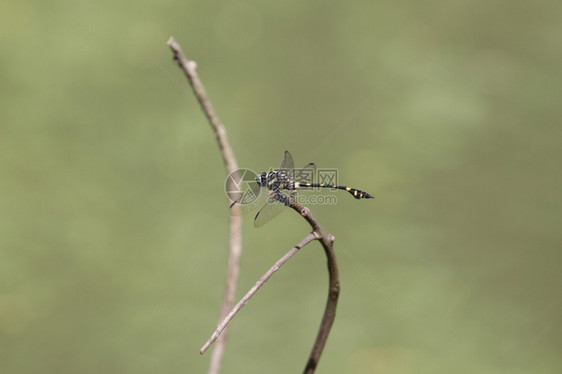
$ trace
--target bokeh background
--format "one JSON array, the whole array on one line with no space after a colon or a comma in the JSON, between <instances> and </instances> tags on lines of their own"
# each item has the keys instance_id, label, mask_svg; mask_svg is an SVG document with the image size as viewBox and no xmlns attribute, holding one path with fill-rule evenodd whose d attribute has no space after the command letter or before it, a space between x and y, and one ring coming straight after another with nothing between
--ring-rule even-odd
<instances>
[{"instance_id":1,"label":"bokeh background","mask_svg":"<svg viewBox=\"0 0 562 374\"><path fill-rule=\"evenodd\" d=\"M235 149L240 165L257 171L278 165L286 148L300 166L310 162L340 170L340 181L372 193L377 199L359 202L342 192L336 206L313 206L313 213L337 239L342 291L338 313L318 373L558 373L562 371L561 298L561 120L562 2L456 1L250 2L128 1L10 1L3 1L0 23L0 372L8 373L205 373L209 358L197 352L217 323L227 257L228 217L224 170L215 140L179 69L173 63L165 41L173 34L197 68ZM326 297L327 277L322 249L316 244L306 247L274 277L233 321L223 373L301 373L314 339ZM243 256L239 296L276 260L309 231L299 216L289 211L261 229L252 228L252 215L245 216Z\"/></svg>"}]
</instances>

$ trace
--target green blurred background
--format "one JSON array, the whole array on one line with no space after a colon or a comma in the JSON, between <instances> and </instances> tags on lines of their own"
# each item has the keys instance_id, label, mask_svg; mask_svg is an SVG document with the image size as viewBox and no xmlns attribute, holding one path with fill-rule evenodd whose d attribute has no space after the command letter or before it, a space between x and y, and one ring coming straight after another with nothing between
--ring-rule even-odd
<instances>
[{"instance_id":1,"label":"green blurred background","mask_svg":"<svg viewBox=\"0 0 562 374\"><path fill-rule=\"evenodd\" d=\"M338 313L318 373L559 373L562 369L560 246L561 138L562 34L560 2L457 1L447 2L310 2L64 1L7 1L3 1L0 23L0 361L2 373L206 373L209 356L197 353L217 322L227 257L228 218L223 167L215 140L179 69L173 64L166 40L173 35L199 67L198 71L231 138L241 166L259 170L278 165L286 148L299 166L311 161L340 170L340 181L375 194L376 200L356 201L343 192L336 206L311 207L318 220L337 237L342 291ZM324 307L327 281L324 256L318 244L312 244L289 261L233 321L223 373L299 373L304 366ZM244 246L239 296L249 288L273 262L308 232L306 224L290 211L259 230L251 226L252 215L245 216ZM377 279L409 313L404 312L373 279Z\"/></svg>"}]
</instances>

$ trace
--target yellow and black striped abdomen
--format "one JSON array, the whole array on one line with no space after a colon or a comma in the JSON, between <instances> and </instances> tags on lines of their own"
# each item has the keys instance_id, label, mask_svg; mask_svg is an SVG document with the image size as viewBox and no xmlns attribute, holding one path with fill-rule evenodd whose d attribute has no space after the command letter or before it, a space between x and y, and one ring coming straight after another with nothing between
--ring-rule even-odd
<instances>
[{"instance_id":1,"label":"yellow and black striped abdomen","mask_svg":"<svg viewBox=\"0 0 562 374\"><path fill-rule=\"evenodd\" d=\"M358 199L369 198L374 198L374 197L367 193L363 191L349 187L337 186L338 188L342 187L351 194L354 198Z\"/></svg>"},{"instance_id":2,"label":"yellow and black striped abdomen","mask_svg":"<svg viewBox=\"0 0 562 374\"><path fill-rule=\"evenodd\" d=\"M366 192L360 190L345 186L340 186L328 184L308 183L299 182L295 182L295 188L327 188L344 190L349 192L355 199L375 198Z\"/></svg>"}]
</instances>

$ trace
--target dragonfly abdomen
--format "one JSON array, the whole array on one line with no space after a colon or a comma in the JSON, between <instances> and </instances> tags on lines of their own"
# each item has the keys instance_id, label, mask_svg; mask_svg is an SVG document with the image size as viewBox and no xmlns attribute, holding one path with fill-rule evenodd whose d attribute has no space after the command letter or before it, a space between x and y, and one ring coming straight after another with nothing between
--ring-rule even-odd
<instances>
[{"instance_id":1,"label":"dragonfly abdomen","mask_svg":"<svg viewBox=\"0 0 562 374\"><path fill-rule=\"evenodd\" d=\"M371 198L375 198L366 192L346 186L333 185L329 184L315 183L311 183L295 182L295 188L324 188L337 189L344 190L348 192L356 199Z\"/></svg>"}]
</instances>

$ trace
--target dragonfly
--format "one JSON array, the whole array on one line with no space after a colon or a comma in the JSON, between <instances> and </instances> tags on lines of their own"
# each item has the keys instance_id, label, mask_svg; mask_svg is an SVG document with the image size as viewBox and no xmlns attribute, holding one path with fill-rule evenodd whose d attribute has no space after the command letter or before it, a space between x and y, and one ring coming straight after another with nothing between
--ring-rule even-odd
<instances>
[{"instance_id":1,"label":"dragonfly","mask_svg":"<svg viewBox=\"0 0 562 374\"><path fill-rule=\"evenodd\" d=\"M279 169L261 172L256 176L255 180L250 187L249 193L252 199L248 199L248 195L233 201L229 208L239 205L238 213L242 214L255 209L261 206L254 219L254 225L257 229L270 221L286 209L283 209L289 205L290 197L294 197L298 189L325 188L335 190L343 190L348 192L356 199L370 199L374 197L365 191L345 186L322 183L314 183L314 177L316 174L316 164L310 163L299 169L295 169L293 159L289 152L285 151L283 160Z\"/></svg>"}]
</instances>

